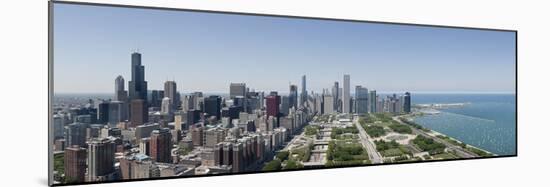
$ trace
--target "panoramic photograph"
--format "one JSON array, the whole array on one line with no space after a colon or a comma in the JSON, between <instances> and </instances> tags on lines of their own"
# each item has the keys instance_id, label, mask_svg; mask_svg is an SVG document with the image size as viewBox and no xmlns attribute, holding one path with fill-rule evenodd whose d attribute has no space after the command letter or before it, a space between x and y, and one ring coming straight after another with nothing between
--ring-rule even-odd
<instances>
[{"instance_id":1,"label":"panoramic photograph","mask_svg":"<svg viewBox=\"0 0 550 187\"><path fill-rule=\"evenodd\" d=\"M50 135L50 160L53 164L50 169L54 185L74 184L280 171L471 159L517 155L516 56L516 33L511 31L384 23L228 13L54 3L52 18L52 49Z\"/></svg>"}]
</instances>

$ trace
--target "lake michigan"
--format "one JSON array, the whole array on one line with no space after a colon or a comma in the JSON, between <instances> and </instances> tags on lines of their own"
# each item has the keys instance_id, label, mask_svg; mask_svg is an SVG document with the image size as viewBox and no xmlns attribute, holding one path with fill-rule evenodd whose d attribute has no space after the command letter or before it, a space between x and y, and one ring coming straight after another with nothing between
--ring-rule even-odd
<instances>
[{"instance_id":1,"label":"lake michigan","mask_svg":"<svg viewBox=\"0 0 550 187\"><path fill-rule=\"evenodd\" d=\"M516 98L515 94L413 94L411 98L413 104L448 103L469 103L461 107L452 107L438 110L442 112L434 115L425 115L414 119L415 122L425 127L444 134L468 144L484 149L498 155L512 155L516 154Z\"/></svg>"}]
</instances>

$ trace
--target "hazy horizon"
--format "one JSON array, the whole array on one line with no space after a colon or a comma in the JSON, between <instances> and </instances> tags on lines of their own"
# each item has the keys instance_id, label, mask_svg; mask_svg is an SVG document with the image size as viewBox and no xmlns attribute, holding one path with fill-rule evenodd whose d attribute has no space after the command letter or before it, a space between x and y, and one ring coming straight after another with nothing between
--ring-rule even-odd
<instances>
[{"instance_id":1,"label":"hazy horizon","mask_svg":"<svg viewBox=\"0 0 550 187\"><path fill-rule=\"evenodd\" d=\"M288 92L289 82L301 88L300 77L305 74L307 78L307 90L320 93L323 88L331 89L336 80L343 86L343 74L349 74L351 78L350 87L352 94L357 84L380 93L398 93L407 91L415 93L431 92L456 93L515 93L516 86L515 33L511 32L369 23L237 15L212 13L59 4L55 6L54 23L54 93L112 93L114 89L114 80L119 74L124 77L127 90L130 79L130 54L138 47L141 54L149 90L162 89L165 80L176 80L179 93L198 91L206 93L228 93L230 82L244 82L252 90Z\"/></svg>"}]
</instances>

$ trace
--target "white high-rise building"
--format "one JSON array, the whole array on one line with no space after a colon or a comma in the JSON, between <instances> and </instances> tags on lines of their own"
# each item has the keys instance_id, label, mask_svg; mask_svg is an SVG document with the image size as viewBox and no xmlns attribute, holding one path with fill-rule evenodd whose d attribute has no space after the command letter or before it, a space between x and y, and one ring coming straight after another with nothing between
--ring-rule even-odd
<instances>
[{"instance_id":1,"label":"white high-rise building","mask_svg":"<svg viewBox=\"0 0 550 187\"><path fill-rule=\"evenodd\" d=\"M330 95L324 95L323 98L323 110L324 114L330 114L334 113L334 104L333 97Z\"/></svg>"},{"instance_id":2,"label":"white high-rise building","mask_svg":"<svg viewBox=\"0 0 550 187\"><path fill-rule=\"evenodd\" d=\"M344 75L343 87L342 104L342 109L343 113L350 113L351 106L350 99L351 101L350 94L350 75Z\"/></svg>"},{"instance_id":3,"label":"white high-rise building","mask_svg":"<svg viewBox=\"0 0 550 187\"><path fill-rule=\"evenodd\" d=\"M161 108L161 113L168 114L169 114L172 112L172 108L171 99L169 97L165 97L162 99Z\"/></svg>"}]
</instances>

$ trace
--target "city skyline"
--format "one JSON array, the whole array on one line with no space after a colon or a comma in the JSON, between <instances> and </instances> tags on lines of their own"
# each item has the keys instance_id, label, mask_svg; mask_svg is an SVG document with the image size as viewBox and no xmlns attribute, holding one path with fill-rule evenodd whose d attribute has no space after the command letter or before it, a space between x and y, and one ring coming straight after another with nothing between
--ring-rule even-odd
<instances>
[{"instance_id":1,"label":"city skyline","mask_svg":"<svg viewBox=\"0 0 550 187\"><path fill-rule=\"evenodd\" d=\"M55 5L55 34L54 93L50 108L49 138L50 184L73 184L212 175L309 169L506 156L516 155L515 92L515 62L508 42L515 42L515 37L507 37L500 32L490 31L366 23L295 19L191 12L70 5ZM509 95L491 94L417 94L417 93L514 93ZM64 92L78 92L84 95L60 95ZM131 42L143 43L144 51ZM110 94L106 98L92 93ZM136 49L125 51L135 45Z\"/></svg>"},{"instance_id":2,"label":"city skyline","mask_svg":"<svg viewBox=\"0 0 550 187\"><path fill-rule=\"evenodd\" d=\"M382 92L401 92L408 91L418 93L426 92L471 93L515 93L515 72L514 33L506 32L380 24L296 19L173 11L167 11L102 7L82 7L71 5L61 5L54 8L60 9L56 15L55 30L54 93L113 93L110 85L119 74L130 81L128 65L130 52L137 47L143 55L142 65L146 66L145 77L149 83L149 90L161 89L165 81L171 80L176 81L179 93L198 91L209 93L226 93L231 82L245 82L249 87L264 91L276 90L285 93L290 83L300 86L300 76L306 75L308 79L308 90L320 93L322 89L330 87L335 80L341 83L344 74L351 74L350 87L359 85ZM88 84L77 85L73 83L74 77L78 77ZM101 14L116 15L112 20L101 19ZM225 19L231 19L233 24L225 24ZM106 34L102 28L112 28ZM92 27L78 27L84 23Z\"/></svg>"}]
</instances>

